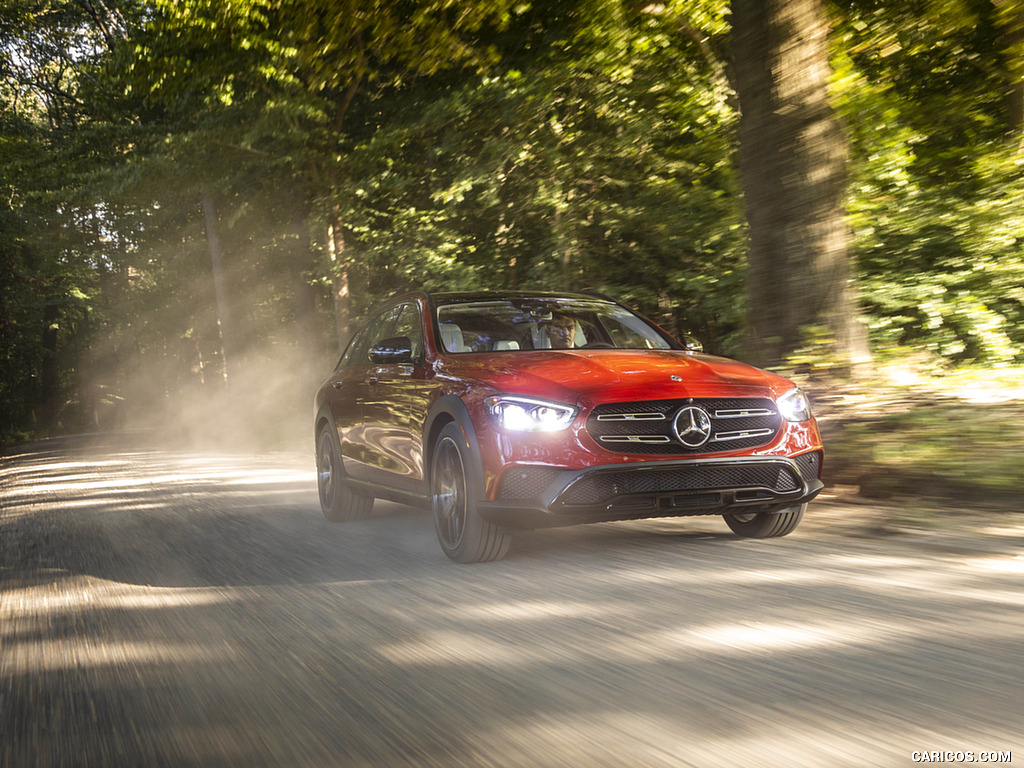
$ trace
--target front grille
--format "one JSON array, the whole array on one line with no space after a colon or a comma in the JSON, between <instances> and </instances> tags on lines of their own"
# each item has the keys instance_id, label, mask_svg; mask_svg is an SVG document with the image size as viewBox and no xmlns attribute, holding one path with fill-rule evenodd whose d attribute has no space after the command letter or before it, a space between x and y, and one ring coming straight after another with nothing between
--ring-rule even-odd
<instances>
[{"instance_id":1,"label":"front grille","mask_svg":"<svg viewBox=\"0 0 1024 768\"><path fill-rule=\"evenodd\" d=\"M565 505L592 506L610 503L615 497L642 494L659 494L724 489L766 488L777 493L791 493L801 488L799 481L791 466L779 463L752 463L743 465L696 465L688 467L674 467L670 469L639 469L599 472L585 476L571 486L559 499Z\"/></svg>"},{"instance_id":2,"label":"front grille","mask_svg":"<svg viewBox=\"0 0 1024 768\"><path fill-rule=\"evenodd\" d=\"M676 454L696 454L747 449L769 444L775 437L781 425L781 419L773 401L766 398L729 398L701 399L697 398L602 404L594 408L587 420L587 430L597 443L607 450L622 453L635 453L669 455ZM688 406L699 406L710 418L710 435L703 445L692 447L683 444L674 426L677 414Z\"/></svg>"},{"instance_id":3,"label":"front grille","mask_svg":"<svg viewBox=\"0 0 1024 768\"><path fill-rule=\"evenodd\" d=\"M559 470L546 467L514 466L505 472L502 477L498 496L503 499L533 499L538 497L547 489L558 474Z\"/></svg>"}]
</instances>

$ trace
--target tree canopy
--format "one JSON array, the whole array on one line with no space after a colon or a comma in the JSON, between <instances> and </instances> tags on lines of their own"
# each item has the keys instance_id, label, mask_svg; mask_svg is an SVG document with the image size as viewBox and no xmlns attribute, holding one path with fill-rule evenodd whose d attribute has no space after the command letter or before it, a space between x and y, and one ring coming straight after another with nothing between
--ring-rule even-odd
<instances>
[{"instance_id":1,"label":"tree canopy","mask_svg":"<svg viewBox=\"0 0 1024 768\"><path fill-rule=\"evenodd\" d=\"M438 0L9 0L0 14L0 441L49 432L118 426L130 416L186 397L225 392L257 370L277 367L294 375L290 388L313 386L366 308L397 290L480 288L599 289L637 307L672 332L696 334L712 352L743 356L750 333L748 284L757 243L739 159L764 132L743 133L737 76L755 51L733 34L738 18L725 0L649 3L612 0L489 2ZM843 181L830 192L848 215L837 226L849 234L849 272L873 348L920 347L953 361L1008 362L1024 358L1024 182L1021 177L1024 118L1024 11L1002 0L839 0L816 8L829 67L823 92L846 158ZM782 345L760 344L762 363L830 359L831 331L799 317Z\"/></svg>"}]
</instances>

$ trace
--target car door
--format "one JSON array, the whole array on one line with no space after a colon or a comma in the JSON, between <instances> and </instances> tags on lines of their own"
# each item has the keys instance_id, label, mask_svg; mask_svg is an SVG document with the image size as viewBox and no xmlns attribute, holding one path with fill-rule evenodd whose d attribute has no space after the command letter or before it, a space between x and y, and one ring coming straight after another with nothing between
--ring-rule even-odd
<instances>
[{"instance_id":1,"label":"car door","mask_svg":"<svg viewBox=\"0 0 1024 768\"><path fill-rule=\"evenodd\" d=\"M372 435L368 435L365 423L364 412L367 389L372 367L368 355L373 340L389 333L398 314L398 308L392 308L373 317L353 338L331 377L328 398L338 432L345 471L350 476L359 480L366 480L366 467L370 451L368 445Z\"/></svg>"},{"instance_id":2,"label":"car door","mask_svg":"<svg viewBox=\"0 0 1024 768\"><path fill-rule=\"evenodd\" d=\"M359 370L359 361L365 357L368 345L369 327L364 326L353 337L331 375L326 388L326 401L329 407L339 439L346 473L357 479L362 479L361 464L354 459L358 454L358 437L362 429L362 414L358 394L359 386L365 377L365 371Z\"/></svg>"},{"instance_id":3,"label":"car door","mask_svg":"<svg viewBox=\"0 0 1024 768\"><path fill-rule=\"evenodd\" d=\"M366 442L365 465L366 479L371 482L419 494L425 492L422 446L422 433L429 405L432 379L425 364L423 316L422 308L415 300L399 305L394 325L387 336L378 337L371 345L386 338L405 337L411 341L412 358L409 362L369 365L362 408Z\"/></svg>"}]
</instances>

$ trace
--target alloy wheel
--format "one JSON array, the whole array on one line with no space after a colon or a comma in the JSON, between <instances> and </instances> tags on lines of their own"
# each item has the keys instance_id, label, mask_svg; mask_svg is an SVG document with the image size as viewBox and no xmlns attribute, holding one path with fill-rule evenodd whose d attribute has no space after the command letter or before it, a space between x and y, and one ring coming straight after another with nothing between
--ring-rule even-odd
<instances>
[{"instance_id":1,"label":"alloy wheel","mask_svg":"<svg viewBox=\"0 0 1024 768\"><path fill-rule=\"evenodd\" d=\"M321 434L317 459L318 487L320 501L323 508L327 509L332 507L334 501L336 473L334 450L328 431L324 430Z\"/></svg>"},{"instance_id":2,"label":"alloy wheel","mask_svg":"<svg viewBox=\"0 0 1024 768\"><path fill-rule=\"evenodd\" d=\"M461 454L452 438L445 437L438 446L433 477L433 507L438 533L444 545L450 550L458 547L465 531L467 512L467 498L465 472Z\"/></svg>"}]
</instances>

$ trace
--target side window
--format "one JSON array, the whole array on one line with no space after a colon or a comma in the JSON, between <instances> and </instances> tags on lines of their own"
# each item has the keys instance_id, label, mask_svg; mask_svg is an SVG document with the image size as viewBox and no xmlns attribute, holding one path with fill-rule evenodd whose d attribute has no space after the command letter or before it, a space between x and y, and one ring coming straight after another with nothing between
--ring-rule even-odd
<instances>
[{"instance_id":1,"label":"side window","mask_svg":"<svg viewBox=\"0 0 1024 768\"><path fill-rule=\"evenodd\" d=\"M392 308L384 312L370 324L370 346L379 341L392 337L394 324L402 307L401 305Z\"/></svg>"},{"instance_id":2,"label":"side window","mask_svg":"<svg viewBox=\"0 0 1024 768\"><path fill-rule=\"evenodd\" d=\"M369 331L369 327L364 327L357 333L349 343L335 370L339 370L353 365L357 350L365 345L365 340Z\"/></svg>"},{"instance_id":3,"label":"side window","mask_svg":"<svg viewBox=\"0 0 1024 768\"><path fill-rule=\"evenodd\" d=\"M394 307L376 316L356 335L339 363L339 367L369 365L368 352L373 343L389 337L400 307Z\"/></svg>"},{"instance_id":4,"label":"side window","mask_svg":"<svg viewBox=\"0 0 1024 768\"><path fill-rule=\"evenodd\" d=\"M364 345L357 352L358 358L355 364L360 365L369 364L368 351L375 343L393 336L392 329L402 306L398 306L385 311L372 320L368 327L368 334Z\"/></svg>"},{"instance_id":5,"label":"side window","mask_svg":"<svg viewBox=\"0 0 1024 768\"><path fill-rule=\"evenodd\" d=\"M404 336L410 338L412 345L412 359L416 362L423 362L423 338L421 314L418 306L414 303L407 303L402 306L392 335L399 337Z\"/></svg>"},{"instance_id":6,"label":"side window","mask_svg":"<svg viewBox=\"0 0 1024 768\"><path fill-rule=\"evenodd\" d=\"M604 326L617 348L645 349L666 349L671 348L669 343L663 338L651 327L637 316L622 311L613 314L609 314L602 318Z\"/></svg>"}]
</instances>

